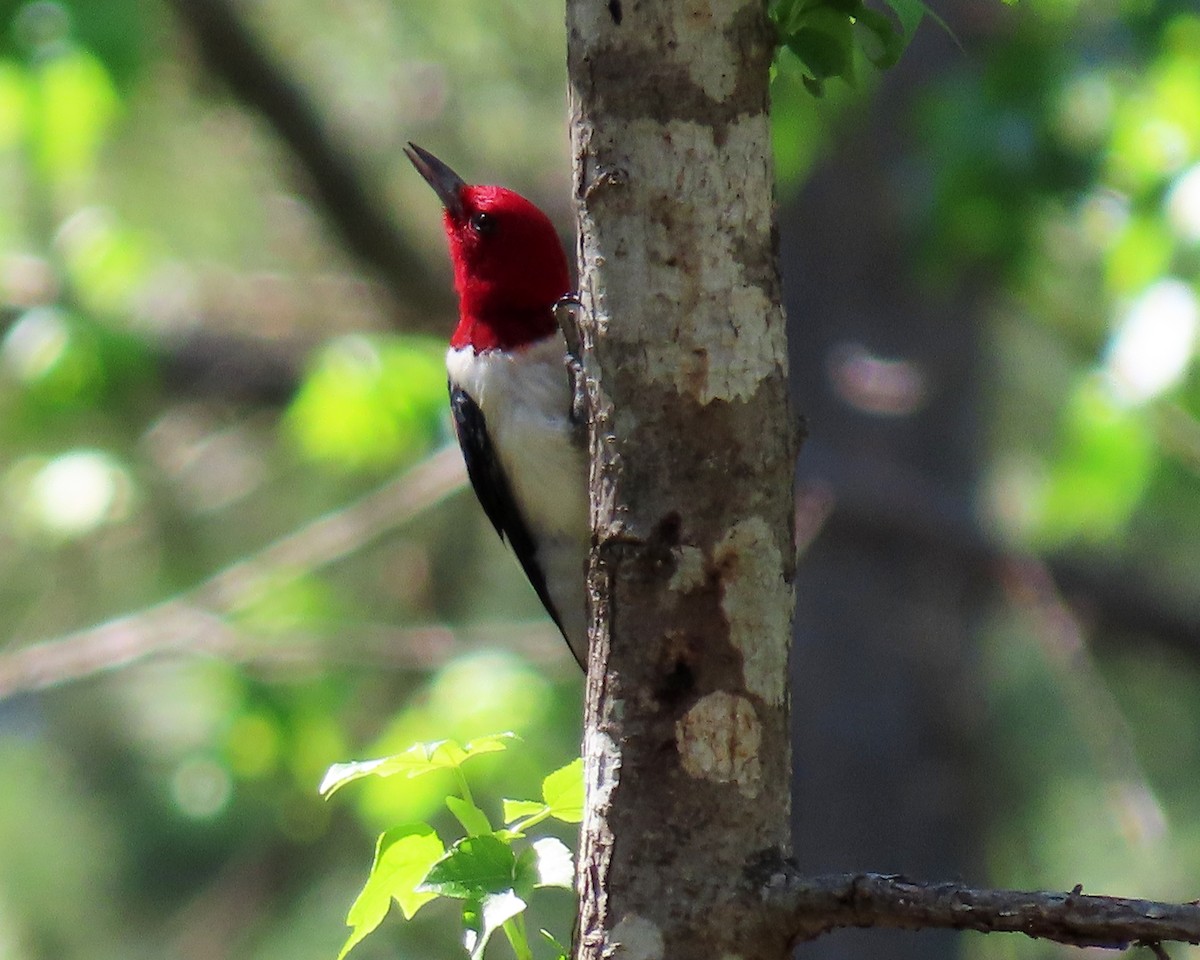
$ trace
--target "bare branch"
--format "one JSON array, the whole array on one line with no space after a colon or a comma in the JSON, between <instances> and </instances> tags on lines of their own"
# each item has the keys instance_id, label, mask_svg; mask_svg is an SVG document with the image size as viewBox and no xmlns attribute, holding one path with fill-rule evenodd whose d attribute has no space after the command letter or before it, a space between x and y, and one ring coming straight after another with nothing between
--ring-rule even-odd
<instances>
[{"instance_id":1,"label":"bare branch","mask_svg":"<svg viewBox=\"0 0 1200 960\"><path fill-rule=\"evenodd\" d=\"M194 646L228 650L232 630L221 618L253 599L260 590L272 588L348 556L463 488L466 479L458 449L446 447L391 481L344 508L315 519L245 559L219 571L195 587L158 604L83 630L26 646L0 655L0 700L19 692L42 689L128 664L153 654Z\"/></svg>"},{"instance_id":2,"label":"bare branch","mask_svg":"<svg viewBox=\"0 0 1200 960\"><path fill-rule=\"evenodd\" d=\"M865 927L917 930L931 928L1018 933L1072 945L1124 949L1134 944L1150 946L1165 941L1200 943L1200 906L1195 902L1179 904L1082 894L1081 886L1065 893L975 889L956 882L919 883L897 875L859 874L813 877L801 877L790 864L773 863L753 869L752 878L759 887L771 923L781 925L794 942L812 939L838 928Z\"/></svg>"},{"instance_id":3,"label":"bare branch","mask_svg":"<svg viewBox=\"0 0 1200 960\"><path fill-rule=\"evenodd\" d=\"M190 31L207 68L225 81L238 99L262 115L289 148L310 179L315 194L332 226L338 231L348 248L386 284L398 302L446 303L446 292L433 282L390 215L382 192L374 186L349 151L339 144L304 91L269 54L228 0L170 0L170 5Z\"/></svg>"}]
</instances>

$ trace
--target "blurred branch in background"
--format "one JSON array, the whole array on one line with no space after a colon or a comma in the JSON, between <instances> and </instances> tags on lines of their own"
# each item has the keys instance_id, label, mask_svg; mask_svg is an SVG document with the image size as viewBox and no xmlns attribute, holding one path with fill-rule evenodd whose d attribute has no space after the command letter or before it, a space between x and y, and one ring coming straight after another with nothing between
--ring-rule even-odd
<instances>
[{"instance_id":1,"label":"blurred branch in background","mask_svg":"<svg viewBox=\"0 0 1200 960\"><path fill-rule=\"evenodd\" d=\"M350 249L389 289L398 304L448 303L448 291L427 271L412 250L408 239L389 216L387 199L371 183L349 150L340 146L299 84L270 55L228 0L168 0L182 22L187 27L207 68L223 80L238 99L261 115L286 144L309 179L326 216Z\"/></svg>"},{"instance_id":2,"label":"blurred branch in background","mask_svg":"<svg viewBox=\"0 0 1200 960\"><path fill-rule=\"evenodd\" d=\"M69 635L37 643L0 655L0 699L25 691L42 689L128 664L152 654L195 647L239 659L254 658L254 646L247 647L235 628L223 620L261 593L344 558L449 497L466 484L460 453L456 447L447 447L351 505L310 522L254 554L214 574L193 589L154 606ZM398 631L398 640L435 641L443 648L453 647L444 631Z\"/></svg>"},{"instance_id":3,"label":"blurred branch in background","mask_svg":"<svg viewBox=\"0 0 1200 960\"><path fill-rule=\"evenodd\" d=\"M1049 567L1035 558L1012 558L1004 563L1000 581L1013 608L1029 623L1029 634L1035 639L1051 671L1075 727L1106 790L1110 804L1130 846L1151 844L1168 839L1169 825L1164 810L1139 759L1131 727L1096 664L1081 622L1061 594Z\"/></svg>"},{"instance_id":4,"label":"blurred branch in background","mask_svg":"<svg viewBox=\"0 0 1200 960\"><path fill-rule=\"evenodd\" d=\"M76 680L163 652L197 648L231 659L304 660L318 656L312 644L300 638L283 650L264 651L223 618L262 591L327 565L355 552L457 492L466 483L458 451L449 446L359 501L312 521L255 554L221 570L195 588L162 603L72 634L32 644L0 655L0 698ZM915 487L892 478L869 494L851 487L801 491L799 529L809 530L806 541L820 536L827 522L862 524L876 530L902 528L961 554L978 567L981 577L999 564L1008 593L1022 592L1020 608L1040 611L1046 629L1081 629L1058 592L1053 609L1047 607L1046 593L1060 573L1100 626L1134 630L1200 657L1200 625L1136 587L1120 572L1062 564L1030 567L988 540L963 509L959 517L943 497L927 501ZM447 653L471 645L443 627L391 631L385 642L364 638L347 641L340 657L325 649L320 656L337 660L365 658L372 662L419 663L424 657L416 650L433 647ZM878 471L853 470L845 475L878 478ZM1090 677L1083 683L1090 697L1100 688ZM1109 717L1089 729L1114 731ZM515 638L529 634L528 627L511 630ZM526 653L539 660L537 643Z\"/></svg>"},{"instance_id":5,"label":"blurred branch in background","mask_svg":"<svg viewBox=\"0 0 1200 960\"><path fill-rule=\"evenodd\" d=\"M990 580L1018 559L1007 545L982 526L975 503L913 471L903 472L866 456L839 455L816 441L808 441L803 454L815 478L807 481L809 492L797 494L801 510L810 500L817 517L798 519L798 527L803 533L812 525L846 524L865 531L890 531L953 553L977 571L980 578ZM1144 571L1090 556L1064 554L1044 558L1045 568L1068 601L1085 611L1089 620L1103 633L1131 634L1140 642L1163 644L1200 661L1200 622L1195 615L1196 598L1174 596L1147 578Z\"/></svg>"}]
</instances>

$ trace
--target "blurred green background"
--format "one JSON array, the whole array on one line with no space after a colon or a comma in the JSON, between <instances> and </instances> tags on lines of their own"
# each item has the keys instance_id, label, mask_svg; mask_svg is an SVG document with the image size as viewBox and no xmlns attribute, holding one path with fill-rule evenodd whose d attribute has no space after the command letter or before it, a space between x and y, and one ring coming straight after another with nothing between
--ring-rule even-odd
<instances>
[{"instance_id":1,"label":"blurred green background","mask_svg":"<svg viewBox=\"0 0 1200 960\"><path fill-rule=\"evenodd\" d=\"M463 484L449 435L441 352L455 315L436 202L399 150L411 138L473 180L506 183L537 200L569 236L571 218L561 3L472 0L80 0L0 4L0 864L0 960L333 958L380 829L436 812L439 784L360 783L326 805L315 788L329 763L401 750L416 739L518 731L523 746L477 762L483 796L526 796L579 748L581 685L576 667ZM1200 13L1192 2L1024 0L1016 6L965 0L937 5L953 36L927 20L901 66L881 78L863 62L855 86L832 82L817 101L787 55L774 81L776 153L798 398L812 437L801 458L801 610L795 703L817 746L801 749L797 788L879 762L910 777L910 788L854 776L820 793L843 811L865 796L894 807L896 790L952 827L895 826L923 850L954 834L945 858L913 866L863 844L823 865L960 874L977 883L1192 899L1200 894L1200 386L1194 364L1200 284ZM430 907L412 925L386 924L354 956L456 957L454 914ZM839 653L808 595L845 594L898 665ZM1008 937L920 945L917 956L1058 957L1063 949ZM952 704L917 742L871 728L872 716L909 731L906 685ZM798 834L870 840L799 812ZM969 585L938 593L951 574L921 574L930 552ZM927 740L954 742L934 773L918 759ZM829 681L805 660L808 648L832 649ZM570 899L549 894L548 915L562 933ZM901 948L858 946L856 956L901 956ZM805 705L824 696L832 709L817 723ZM899 613L920 589L929 593L918 612ZM804 270L823 262L828 290Z\"/></svg>"}]
</instances>

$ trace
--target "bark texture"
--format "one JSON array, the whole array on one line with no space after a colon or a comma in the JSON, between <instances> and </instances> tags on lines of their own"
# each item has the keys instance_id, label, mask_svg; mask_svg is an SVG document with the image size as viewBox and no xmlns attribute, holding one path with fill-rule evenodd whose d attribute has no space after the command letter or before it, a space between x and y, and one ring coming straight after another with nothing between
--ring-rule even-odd
<instances>
[{"instance_id":1,"label":"bark texture","mask_svg":"<svg viewBox=\"0 0 1200 960\"><path fill-rule=\"evenodd\" d=\"M591 581L594 614L585 739L590 794L580 863L581 909L577 947L580 958L779 958L786 953L786 931L768 929L748 896L742 868L754 853L787 848L789 759L786 690L787 647L792 607L792 476L796 433L788 410L786 337L780 301L772 201L773 182L767 108L771 35L760 0L569 0L567 17L586 365L592 418L594 554Z\"/></svg>"}]
</instances>

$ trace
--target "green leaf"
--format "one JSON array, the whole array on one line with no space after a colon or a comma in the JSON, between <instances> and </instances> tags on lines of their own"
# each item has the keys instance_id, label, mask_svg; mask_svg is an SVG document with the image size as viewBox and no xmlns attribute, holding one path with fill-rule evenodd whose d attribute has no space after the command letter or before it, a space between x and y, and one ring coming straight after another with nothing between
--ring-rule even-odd
<instances>
[{"instance_id":1,"label":"green leaf","mask_svg":"<svg viewBox=\"0 0 1200 960\"><path fill-rule=\"evenodd\" d=\"M417 889L429 870L444 854L442 843L430 826L422 822L392 828L381 835L377 842L374 860L368 880L349 910L346 921L353 930L338 955L339 960L383 921L394 898L407 918L411 918L423 904L436 897L437 893Z\"/></svg>"},{"instance_id":2,"label":"green leaf","mask_svg":"<svg viewBox=\"0 0 1200 960\"><path fill-rule=\"evenodd\" d=\"M802 25L786 37L786 45L801 61L815 80L822 81L834 77L853 78L853 27L851 19L845 13L824 7L807 12L802 19Z\"/></svg>"},{"instance_id":3,"label":"green leaf","mask_svg":"<svg viewBox=\"0 0 1200 960\"><path fill-rule=\"evenodd\" d=\"M448 795L445 799L446 806L468 833L473 836L491 834L493 829L486 815L479 807L467 800L455 795Z\"/></svg>"},{"instance_id":4,"label":"green leaf","mask_svg":"<svg viewBox=\"0 0 1200 960\"><path fill-rule=\"evenodd\" d=\"M327 798L346 784L374 773L391 758L381 758L373 760L353 761L333 764L329 767L318 788L320 795Z\"/></svg>"},{"instance_id":5,"label":"green leaf","mask_svg":"<svg viewBox=\"0 0 1200 960\"><path fill-rule=\"evenodd\" d=\"M516 862L512 849L505 841L493 834L466 838L457 842L429 871L419 889L459 899L482 901L487 895L506 891L513 887Z\"/></svg>"},{"instance_id":6,"label":"green leaf","mask_svg":"<svg viewBox=\"0 0 1200 960\"><path fill-rule=\"evenodd\" d=\"M584 767L582 758L578 758L545 778L542 785L543 798L550 809L550 815L562 821L570 823L578 823L582 821L584 804Z\"/></svg>"},{"instance_id":7,"label":"green leaf","mask_svg":"<svg viewBox=\"0 0 1200 960\"><path fill-rule=\"evenodd\" d=\"M473 960L480 960L491 935L508 921L517 916L526 908L526 903L510 889L508 889L473 900L464 905L463 913L464 923L464 945Z\"/></svg>"},{"instance_id":8,"label":"green leaf","mask_svg":"<svg viewBox=\"0 0 1200 960\"><path fill-rule=\"evenodd\" d=\"M503 799L503 816L505 824L512 826L518 821L527 818L539 821L549 815L550 811L547 804L539 801Z\"/></svg>"},{"instance_id":9,"label":"green leaf","mask_svg":"<svg viewBox=\"0 0 1200 960\"><path fill-rule=\"evenodd\" d=\"M529 945L524 922L524 918L518 915L506 921L503 925L503 929L514 953L515 960L534 960L532 951Z\"/></svg>"},{"instance_id":10,"label":"green leaf","mask_svg":"<svg viewBox=\"0 0 1200 960\"><path fill-rule=\"evenodd\" d=\"M335 764L329 768L319 787L320 795L327 797L348 783L367 776L385 777L399 775L409 779L440 770L457 770L467 759L506 749L507 741L515 738L515 734L507 732L477 738L462 746L453 740L435 741L415 744L403 753L383 758Z\"/></svg>"},{"instance_id":11,"label":"green leaf","mask_svg":"<svg viewBox=\"0 0 1200 960\"><path fill-rule=\"evenodd\" d=\"M895 65L899 60L907 44L907 40L887 16L876 11L865 9L856 19L858 24L865 28L874 39L876 49L872 50L864 47L864 53L873 65L880 69L885 69Z\"/></svg>"}]
</instances>

